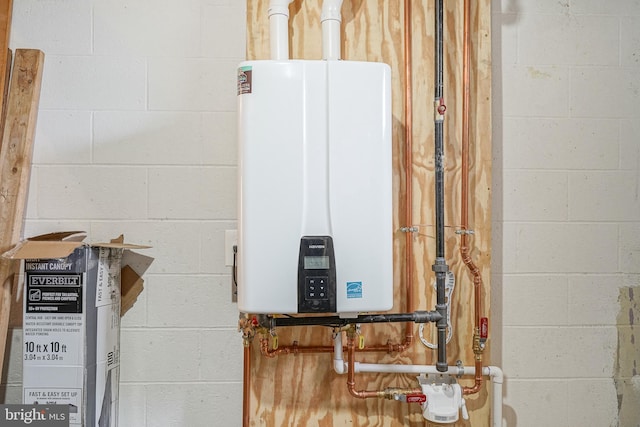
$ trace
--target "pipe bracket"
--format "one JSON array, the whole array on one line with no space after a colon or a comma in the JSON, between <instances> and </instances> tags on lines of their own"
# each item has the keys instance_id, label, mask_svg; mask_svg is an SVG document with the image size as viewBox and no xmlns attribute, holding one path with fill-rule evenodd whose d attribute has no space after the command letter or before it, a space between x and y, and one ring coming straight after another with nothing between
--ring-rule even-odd
<instances>
[{"instance_id":1,"label":"pipe bracket","mask_svg":"<svg viewBox=\"0 0 640 427\"><path fill-rule=\"evenodd\" d=\"M475 230L469 229L460 229L455 231L455 234L462 235L473 235L475 234Z\"/></svg>"},{"instance_id":2,"label":"pipe bracket","mask_svg":"<svg viewBox=\"0 0 640 427\"><path fill-rule=\"evenodd\" d=\"M401 227L400 230L401 232L408 233L416 233L419 231L417 226L410 226L408 227Z\"/></svg>"}]
</instances>

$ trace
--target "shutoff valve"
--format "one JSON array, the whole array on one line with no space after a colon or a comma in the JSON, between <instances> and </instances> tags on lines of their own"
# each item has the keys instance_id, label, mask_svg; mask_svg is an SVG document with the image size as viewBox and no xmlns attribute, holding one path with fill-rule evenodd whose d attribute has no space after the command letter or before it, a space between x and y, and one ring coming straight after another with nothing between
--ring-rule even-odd
<instances>
[{"instance_id":1,"label":"shutoff valve","mask_svg":"<svg viewBox=\"0 0 640 427\"><path fill-rule=\"evenodd\" d=\"M427 397L426 402L422 403L423 417L431 422L447 424L458 422L460 411L464 420L469 419L465 401L462 394L462 388L457 382L455 378L449 375L435 374L423 374L417 377L423 392Z\"/></svg>"}]
</instances>

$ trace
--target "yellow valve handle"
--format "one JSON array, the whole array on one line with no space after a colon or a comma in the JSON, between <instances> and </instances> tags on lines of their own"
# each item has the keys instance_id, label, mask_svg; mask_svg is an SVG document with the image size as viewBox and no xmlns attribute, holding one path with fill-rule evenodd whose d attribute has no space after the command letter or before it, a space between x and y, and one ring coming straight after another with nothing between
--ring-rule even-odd
<instances>
[{"instance_id":1,"label":"yellow valve handle","mask_svg":"<svg viewBox=\"0 0 640 427\"><path fill-rule=\"evenodd\" d=\"M278 347L278 336L276 335L275 334L272 338L272 347L275 351Z\"/></svg>"},{"instance_id":2,"label":"yellow valve handle","mask_svg":"<svg viewBox=\"0 0 640 427\"><path fill-rule=\"evenodd\" d=\"M359 335L358 347L360 350L364 349L365 345L365 337L363 335Z\"/></svg>"}]
</instances>

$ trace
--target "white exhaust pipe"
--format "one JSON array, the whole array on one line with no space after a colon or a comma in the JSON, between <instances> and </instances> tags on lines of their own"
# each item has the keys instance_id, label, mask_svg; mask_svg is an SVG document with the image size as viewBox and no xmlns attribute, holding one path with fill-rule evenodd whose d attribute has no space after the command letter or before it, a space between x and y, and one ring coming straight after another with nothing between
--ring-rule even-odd
<instances>
[{"instance_id":1,"label":"white exhaust pipe","mask_svg":"<svg viewBox=\"0 0 640 427\"><path fill-rule=\"evenodd\" d=\"M268 11L270 26L270 54L272 60L285 60L289 59L289 5L294 0L271 0Z\"/></svg>"},{"instance_id":2,"label":"white exhaust pipe","mask_svg":"<svg viewBox=\"0 0 640 427\"><path fill-rule=\"evenodd\" d=\"M322 32L323 60L337 60L341 59L341 39L340 34L341 28L341 9L343 0L325 0L323 3L321 18Z\"/></svg>"}]
</instances>

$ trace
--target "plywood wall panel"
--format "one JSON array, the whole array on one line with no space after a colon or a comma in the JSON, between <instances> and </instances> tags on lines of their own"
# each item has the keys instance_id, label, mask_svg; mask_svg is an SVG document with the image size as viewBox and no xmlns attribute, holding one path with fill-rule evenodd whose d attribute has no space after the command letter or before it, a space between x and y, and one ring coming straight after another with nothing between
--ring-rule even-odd
<instances>
[{"instance_id":1,"label":"plywood wall panel","mask_svg":"<svg viewBox=\"0 0 640 427\"><path fill-rule=\"evenodd\" d=\"M347 391L346 377L333 373L331 353L284 355L273 358L261 357L257 340L253 344L250 416L252 426L428 426L417 405L376 399L361 400L351 397ZM415 309L432 310L435 302L432 267L435 248L434 227L433 97L434 1L414 0L412 4L414 141L412 169L413 225L419 225L419 232L414 237ZM448 264L457 277L452 308L454 336L448 347L448 362L453 365L459 359L469 366L473 364L471 341L473 330L473 287L471 278L459 256L459 237L455 232L460 222L460 175L463 0L445 2L445 98L447 106L445 135L446 251ZM403 181L405 166L404 150L403 71L403 0L344 0L342 28L342 57L347 60L384 61L392 67L394 230L404 227L406 186ZM471 94L471 157L470 188L474 191L470 201L469 221L476 234L470 240L474 248L472 255L481 270L486 289L483 293L483 310L489 311L490 282L491 128L490 95L491 91L490 0L472 1ZM290 54L294 59L321 59L321 0L295 0L290 7ZM269 59L268 0L247 0L247 59ZM419 342L415 325L416 341L410 349L400 354L359 352L356 359L361 362L433 364L436 359L435 353ZM325 327L279 328L278 333L280 346L297 342L301 345L331 345L331 331ZM394 312L405 311L404 233L396 231L394 237ZM357 389L377 390L387 387L418 386L413 376L357 374ZM400 343L404 336L403 324L362 325L367 344ZM456 426L489 426L489 399L486 386L479 394L466 398L472 422L459 421ZM490 361L489 350L484 353L485 360Z\"/></svg>"}]
</instances>

